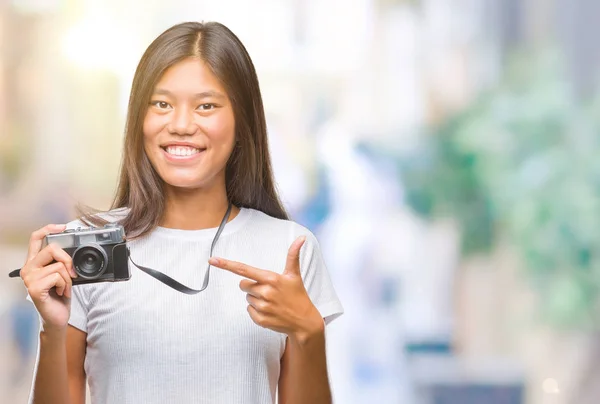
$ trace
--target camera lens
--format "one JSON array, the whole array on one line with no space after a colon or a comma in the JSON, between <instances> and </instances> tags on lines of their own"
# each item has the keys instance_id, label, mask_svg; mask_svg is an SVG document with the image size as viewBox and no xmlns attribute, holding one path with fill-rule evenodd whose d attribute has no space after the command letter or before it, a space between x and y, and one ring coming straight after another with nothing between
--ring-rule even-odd
<instances>
[{"instance_id":1,"label":"camera lens","mask_svg":"<svg viewBox=\"0 0 600 404\"><path fill-rule=\"evenodd\" d=\"M106 253L102 248L88 245L86 246L82 246L77 249L73 255L73 264L78 275L84 278L97 278L103 273L107 265L107 258Z\"/></svg>"}]
</instances>

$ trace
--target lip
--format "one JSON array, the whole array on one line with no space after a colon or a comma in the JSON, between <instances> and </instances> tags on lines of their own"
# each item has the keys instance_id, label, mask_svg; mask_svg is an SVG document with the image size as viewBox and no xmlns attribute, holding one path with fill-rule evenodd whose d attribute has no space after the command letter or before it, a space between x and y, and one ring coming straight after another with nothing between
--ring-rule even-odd
<instances>
[{"instance_id":1,"label":"lip","mask_svg":"<svg viewBox=\"0 0 600 404\"><path fill-rule=\"evenodd\" d=\"M160 144L160 147L164 149L165 148L171 146L191 147L194 148L203 150L207 148L197 144L189 142L166 142L168 143Z\"/></svg>"}]
</instances>

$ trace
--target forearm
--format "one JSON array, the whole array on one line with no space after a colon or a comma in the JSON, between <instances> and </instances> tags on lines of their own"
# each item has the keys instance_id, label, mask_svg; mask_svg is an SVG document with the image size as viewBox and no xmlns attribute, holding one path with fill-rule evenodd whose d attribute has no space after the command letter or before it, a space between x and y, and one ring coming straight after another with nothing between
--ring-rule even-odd
<instances>
[{"instance_id":1,"label":"forearm","mask_svg":"<svg viewBox=\"0 0 600 404\"><path fill-rule=\"evenodd\" d=\"M49 332L41 331L40 338L39 358L35 370L33 387L30 399L30 402L34 404L70 404L67 364L66 343L66 332Z\"/></svg>"},{"instance_id":2,"label":"forearm","mask_svg":"<svg viewBox=\"0 0 600 404\"><path fill-rule=\"evenodd\" d=\"M285 374L280 387L284 393L280 399L282 404L302 404L306 403L323 404L332 404L332 399L328 376L326 356L325 333L325 325L323 324L311 332L297 336L289 335L285 358Z\"/></svg>"}]
</instances>

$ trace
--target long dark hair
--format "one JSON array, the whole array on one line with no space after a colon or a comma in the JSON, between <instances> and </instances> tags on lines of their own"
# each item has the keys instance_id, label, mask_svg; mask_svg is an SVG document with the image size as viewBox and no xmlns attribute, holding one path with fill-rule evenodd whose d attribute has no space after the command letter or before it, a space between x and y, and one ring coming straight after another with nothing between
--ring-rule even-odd
<instances>
[{"instance_id":1,"label":"long dark hair","mask_svg":"<svg viewBox=\"0 0 600 404\"><path fill-rule=\"evenodd\" d=\"M289 219L276 191L268 145L265 115L256 71L247 50L235 34L222 24L214 22L203 23L195 22L185 22L171 27L154 40L144 53L136 70L131 90L126 123L123 154L118 187L110 209L129 208L128 214L120 221L129 239L140 237L150 232L160 223L165 207L163 181L150 163L143 146L143 123L154 87L169 67L189 57L195 57L204 61L225 88L232 104L235 120L236 144L226 166L226 188L228 200L236 206L256 209L276 218ZM89 225L103 226L107 222L97 215L78 208L82 220Z\"/></svg>"}]
</instances>

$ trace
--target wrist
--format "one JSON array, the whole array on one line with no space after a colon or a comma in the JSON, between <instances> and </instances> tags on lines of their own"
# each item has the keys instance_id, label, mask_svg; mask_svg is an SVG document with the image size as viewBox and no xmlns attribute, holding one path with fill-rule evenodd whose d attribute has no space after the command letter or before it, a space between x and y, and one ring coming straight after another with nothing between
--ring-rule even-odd
<instances>
[{"instance_id":1,"label":"wrist","mask_svg":"<svg viewBox=\"0 0 600 404\"><path fill-rule=\"evenodd\" d=\"M325 325L324 320L318 312L319 311L315 310L316 314L307 319L298 330L289 335L290 341L303 345L314 339L324 337L325 329Z\"/></svg>"},{"instance_id":2,"label":"wrist","mask_svg":"<svg viewBox=\"0 0 600 404\"><path fill-rule=\"evenodd\" d=\"M62 340L66 338L67 327L54 327L42 326L40 333L40 337L49 340Z\"/></svg>"}]
</instances>

